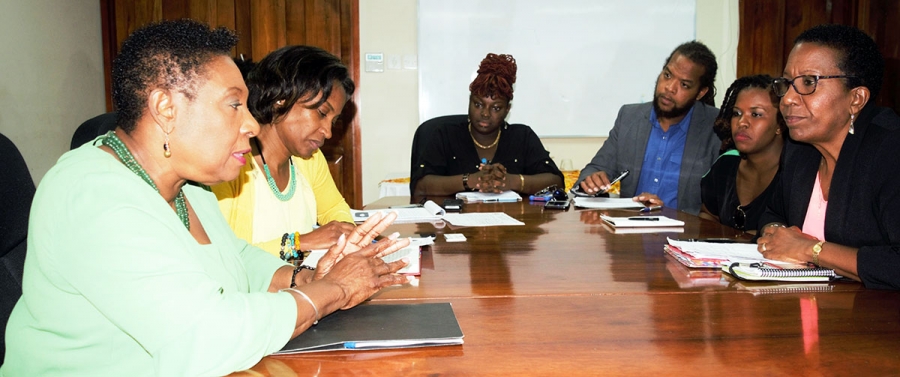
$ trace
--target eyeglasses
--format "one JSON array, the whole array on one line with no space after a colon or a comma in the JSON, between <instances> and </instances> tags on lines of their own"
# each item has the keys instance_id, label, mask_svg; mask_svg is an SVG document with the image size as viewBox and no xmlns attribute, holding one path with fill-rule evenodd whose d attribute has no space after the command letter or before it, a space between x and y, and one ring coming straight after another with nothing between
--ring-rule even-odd
<instances>
[{"instance_id":1,"label":"eyeglasses","mask_svg":"<svg viewBox=\"0 0 900 377\"><path fill-rule=\"evenodd\" d=\"M746 214L743 209L741 205L738 205L735 209L733 213L733 217L735 225L734 227L739 230L744 230L746 223Z\"/></svg>"},{"instance_id":2,"label":"eyeglasses","mask_svg":"<svg viewBox=\"0 0 900 377\"><path fill-rule=\"evenodd\" d=\"M534 196L542 196L551 195L554 200L567 200L568 196L566 192L559 188L555 185L551 185L541 190L534 194Z\"/></svg>"},{"instance_id":3,"label":"eyeglasses","mask_svg":"<svg viewBox=\"0 0 900 377\"><path fill-rule=\"evenodd\" d=\"M822 79L849 78L855 78L855 76L841 75L831 75L827 76L813 75L802 75L792 78L794 79L782 78L775 78L772 83L774 92L778 97L783 97L789 89L789 86L793 86L796 92L801 95L808 95L814 93L817 87L818 81ZM799 83L796 80L801 79Z\"/></svg>"}]
</instances>

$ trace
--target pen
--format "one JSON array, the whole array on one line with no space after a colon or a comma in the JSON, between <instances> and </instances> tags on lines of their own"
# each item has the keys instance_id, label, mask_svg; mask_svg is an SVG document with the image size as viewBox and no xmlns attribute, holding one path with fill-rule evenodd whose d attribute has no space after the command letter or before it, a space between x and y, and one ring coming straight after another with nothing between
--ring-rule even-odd
<instances>
[{"instance_id":1,"label":"pen","mask_svg":"<svg viewBox=\"0 0 900 377\"><path fill-rule=\"evenodd\" d=\"M607 192L612 185L618 182L629 174L630 172L629 170L625 170L620 173L621 174L611 181L610 181L609 185L607 185L605 190L602 190L602 192Z\"/></svg>"},{"instance_id":2,"label":"pen","mask_svg":"<svg viewBox=\"0 0 900 377\"><path fill-rule=\"evenodd\" d=\"M657 217L629 217L626 219L630 220L643 221L659 221L659 218Z\"/></svg>"},{"instance_id":3,"label":"pen","mask_svg":"<svg viewBox=\"0 0 900 377\"><path fill-rule=\"evenodd\" d=\"M662 206L649 206L651 207L646 207L641 209L640 212L645 212L643 213L650 212L656 210L661 210Z\"/></svg>"}]
</instances>

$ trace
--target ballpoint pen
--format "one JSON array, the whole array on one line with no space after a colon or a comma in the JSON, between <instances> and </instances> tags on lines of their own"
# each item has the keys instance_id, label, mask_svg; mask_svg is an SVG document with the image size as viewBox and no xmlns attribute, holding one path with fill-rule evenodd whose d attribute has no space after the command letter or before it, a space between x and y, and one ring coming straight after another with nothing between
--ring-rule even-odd
<instances>
[{"instance_id":1,"label":"ballpoint pen","mask_svg":"<svg viewBox=\"0 0 900 377\"><path fill-rule=\"evenodd\" d=\"M644 207L639 211L645 213L657 210L661 210L662 206L648 206L650 207Z\"/></svg>"},{"instance_id":2,"label":"ballpoint pen","mask_svg":"<svg viewBox=\"0 0 900 377\"><path fill-rule=\"evenodd\" d=\"M601 188L600 193L604 193L608 192L609 188L613 185L621 180L627 176L630 172L629 170L625 170L620 173L620 174L607 185L606 184L606 189L602 189Z\"/></svg>"},{"instance_id":3,"label":"ballpoint pen","mask_svg":"<svg viewBox=\"0 0 900 377\"><path fill-rule=\"evenodd\" d=\"M643 221L659 221L659 218L657 217L629 217L626 219L630 220Z\"/></svg>"}]
</instances>

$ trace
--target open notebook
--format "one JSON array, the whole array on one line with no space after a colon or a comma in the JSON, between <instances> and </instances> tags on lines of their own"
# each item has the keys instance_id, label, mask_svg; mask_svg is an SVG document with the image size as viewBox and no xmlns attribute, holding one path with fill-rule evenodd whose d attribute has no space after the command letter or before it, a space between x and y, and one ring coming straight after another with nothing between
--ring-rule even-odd
<instances>
[{"instance_id":1,"label":"open notebook","mask_svg":"<svg viewBox=\"0 0 900 377\"><path fill-rule=\"evenodd\" d=\"M363 304L347 310L340 310L319 320L318 325L311 327L287 343L277 354L286 354L343 350L371 350L397 348L407 348L463 344L463 334L450 303L420 303L418 304Z\"/></svg>"}]
</instances>

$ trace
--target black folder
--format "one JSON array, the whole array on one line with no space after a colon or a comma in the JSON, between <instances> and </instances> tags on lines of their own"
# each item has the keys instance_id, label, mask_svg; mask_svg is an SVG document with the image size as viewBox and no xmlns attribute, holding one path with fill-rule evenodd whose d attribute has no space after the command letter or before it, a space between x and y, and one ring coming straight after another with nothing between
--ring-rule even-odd
<instances>
[{"instance_id":1,"label":"black folder","mask_svg":"<svg viewBox=\"0 0 900 377\"><path fill-rule=\"evenodd\" d=\"M398 304L374 304L368 303L346 310L338 311L320 320L318 325L312 327L288 342L283 349L274 354L288 354L342 350L365 350L421 347L463 344L463 335L450 303Z\"/></svg>"}]
</instances>

